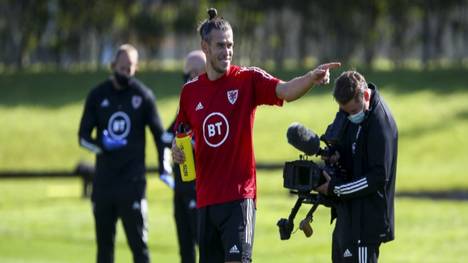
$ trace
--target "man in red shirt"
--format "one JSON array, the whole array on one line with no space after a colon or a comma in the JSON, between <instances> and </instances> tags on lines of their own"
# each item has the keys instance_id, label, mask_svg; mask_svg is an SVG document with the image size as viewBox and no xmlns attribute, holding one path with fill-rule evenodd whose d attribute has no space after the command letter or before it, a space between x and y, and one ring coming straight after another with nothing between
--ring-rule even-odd
<instances>
[{"instance_id":1,"label":"man in red shirt","mask_svg":"<svg viewBox=\"0 0 468 263\"><path fill-rule=\"evenodd\" d=\"M233 53L233 32L229 22L217 16L215 8L208 10L209 17L200 27L201 45L207 59L206 72L184 85L180 98L179 112L177 118L176 127L182 124L190 127L195 137L196 182L197 202L200 214L199 228L200 232L200 262L251 262L255 215L256 181L255 161L252 142L253 126L256 107L263 104L282 106L283 100L292 101L302 96L315 84L325 84L329 82L329 69L339 67L341 63L330 63L321 65L315 69L286 83L255 67L241 67L231 64ZM173 143L173 161L180 163L184 161L184 156L181 150Z\"/></svg>"}]
</instances>

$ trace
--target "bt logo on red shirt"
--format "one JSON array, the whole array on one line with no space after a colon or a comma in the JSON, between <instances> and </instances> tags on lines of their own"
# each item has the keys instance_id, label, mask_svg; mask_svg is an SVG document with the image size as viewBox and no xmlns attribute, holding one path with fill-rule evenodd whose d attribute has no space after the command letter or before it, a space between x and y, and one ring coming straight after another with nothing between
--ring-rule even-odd
<instances>
[{"instance_id":1,"label":"bt logo on red shirt","mask_svg":"<svg viewBox=\"0 0 468 263\"><path fill-rule=\"evenodd\" d=\"M203 136L205 141L209 146L213 147L217 147L223 144L227 138L229 134L229 124L225 116L221 113L217 112L214 112L205 117L203 124Z\"/></svg>"}]
</instances>

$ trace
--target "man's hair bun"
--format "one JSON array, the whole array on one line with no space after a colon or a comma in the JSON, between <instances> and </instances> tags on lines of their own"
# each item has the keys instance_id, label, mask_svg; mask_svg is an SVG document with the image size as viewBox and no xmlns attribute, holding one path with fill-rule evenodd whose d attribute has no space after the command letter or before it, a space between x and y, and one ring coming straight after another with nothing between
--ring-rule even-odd
<instances>
[{"instance_id":1,"label":"man's hair bun","mask_svg":"<svg viewBox=\"0 0 468 263\"><path fill-rule=\"evenodd\" d=\"M214 8L209 8L207 12L209 16L209 20L211 20L217 17L217 10Z\"/></svg>"},{"instance_id":2,"label":"man's hair bun","mask_svg":"<svg viewBox=\"0 0 468 263\"><path fill-rule=\"evenodd\" d=\"M209 41L209 36L211 31L215 29L215 30L219 30L223 31L232 30L231 26L228 21L224 20L223 17L219 17L218 14L217 10L214 8L209 8L207 11L209 18L204 20L200 25L198 28L201 38L205 41Z\"/></svg>"}]
</instances>

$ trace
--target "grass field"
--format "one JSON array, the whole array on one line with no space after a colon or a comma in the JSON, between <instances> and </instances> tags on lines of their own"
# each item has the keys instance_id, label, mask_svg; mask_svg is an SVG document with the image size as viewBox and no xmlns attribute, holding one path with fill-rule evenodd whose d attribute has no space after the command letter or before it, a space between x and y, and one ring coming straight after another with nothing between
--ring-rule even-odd
<instances>
[{"instance_id":1,"label":"grass field","mask_svg":"<svg viewBox=\"0 0 468 263\"><path fill-rule=\"evenodd\" d=\"M468 160L468 103L468 78L464 77L468 72L461 70L422 72L417 71L371 72L366 74L368 80L377 83L394 114L400 131L398 174L398 187L405 190L418 189L435 189L468 188L465 165ZM93 156L77 146L77 131L82 110L84 98L91 87L106 76L105 72L89 73L53 73L35 74L21 73L0 76L0 123L4 124L0 130L0 171L21 169L40 170L72 169L79 160L93 160ZM255 150L258 161L277 162L297 158L298 152L286 143L285 133L289 124L295 120L303 123L318 133L322 133L333 118L337 108L330 94L330 86L316 88L305 97L295 102L286 104L283 108L261 106L257 111L255 127ZM180 77L178 73L168 72L145 72L140 75L144 82L153 88L158 100L158 107L165 125L169 124L174 117L177 108ZM155 151L152 142L147 149L149 165L156 165ZM278 73L286 80L298 72Z\"/></svg>"},{"instance_id":2,"label":"grass field","mask_svg":"<svg viewBox=\"0 0 468 263\"><path fill-rule=\"evenodd\" d=\"M400 133L397 190L433 190L468 189L466 166L468 159L468 78L466 69L428 72L410 71L366 72L367 79L378 84L397 121ZM0 76L0 170L45 170L72 169L79 160L92 160L93 156L77 146L77 129L84 99L90 88L105 77L106 73L63 73L19 73ZM79 179L45 179L0 180L0 262L93 262L95 252L92 217L89 202L80 198L81 185ZM464 253L468 248L468 202L421 200L396 198L397 240L382 247L381 262L464 262ZM306 240L302 233L296 233L290 241L280 241L275 224L279 218L287 216L294 201L283 191L280 171L267 172L259 171L259 196L254 254L254 262L329 262L331 229L328 212L324 207L319 208L314 221L315 235ZM335 114L336 106L330 95L330 87L319 87L298 101L286 105L281 109L274 107L259 107L255 127L255 149L258 162L280 162L296 158L299 153L286 143L285 132L291 122L300 121L318 133L322 133ZM171 192L154 177L150 177L148 195L150 206L150 244L154 262L177 262L177 248L175 238L175 228L172 218ZM143 72L140 77L153 88L158 99L158 108L166 125L171 121L176 111L180 77L176 72ZM130 256L122 230L118 229L117 262L130 262ZM147 164L156 166L154 146L151 141L147 148ZM297 71L277 74L286 80L297 73Z\"/></svg>"},{"instance_id":3,"label":"grass field","mask_svg":"<svg viewBox=\"0 0 468 263\"><path fill-rule=\"evenodd\" d=\"M80 183L78 179L5 180L0 181L0 192L3 196L0 200L0 263L72 263L93 262L95 253L93 222L89 200L80 199ZM381 246L381 262L419 263L424 262L442 263L465 262L464 255L468 245L468 204L464 202L456 202L396 198L396 241ZM299 230L287 241L281 241L275 224L279 218L287 216L295 200L279 187L281 180L279 172L259 172L259 194L254 253L254 262L296 262L300 263L321 262L330 262L330 250L332 226L329 225L329 211L325 208L320 206L315 215L313 224L314 234L309 240ZM151 176L148 193L150 220L149 229L151 254L154 262L178 262L177 245L175 238L175 226L172 218L171 191L156 179ZM116 263L132 262L122 229L119 224L116 251ZM303 217L307 210L304 206L295 224Z\"/></svg>"}]
</instances>

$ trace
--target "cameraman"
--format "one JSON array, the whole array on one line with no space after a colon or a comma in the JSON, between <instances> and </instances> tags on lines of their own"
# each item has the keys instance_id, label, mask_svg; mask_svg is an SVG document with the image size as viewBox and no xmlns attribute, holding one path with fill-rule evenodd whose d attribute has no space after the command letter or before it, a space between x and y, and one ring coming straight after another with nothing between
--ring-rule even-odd
<instances>
[{"instance_id":1,"label":"cameraman","mask_svg":"<svg viewBox=\"0 0 468 263\"><path fill-rule=\"evenodd\" d=\"M398 133L396 124L390 110L381 97L375 85L366 83L365 78L359 73L355 71L348 71L341 74L335 82L333 95L340 107L340 111L346 114L348 119L337 147L337 152L333 159L338 159L343 168L348 172L346 176L338 176L330 178L326 172L327 182L320 186L316 190L331 197L336 200L332 212L332 219L337 218L332 240L332 262L378 262L380 243L394 240L394 202Z\"/></svg>"}]
</instances>

